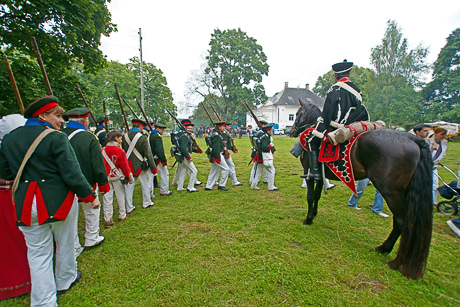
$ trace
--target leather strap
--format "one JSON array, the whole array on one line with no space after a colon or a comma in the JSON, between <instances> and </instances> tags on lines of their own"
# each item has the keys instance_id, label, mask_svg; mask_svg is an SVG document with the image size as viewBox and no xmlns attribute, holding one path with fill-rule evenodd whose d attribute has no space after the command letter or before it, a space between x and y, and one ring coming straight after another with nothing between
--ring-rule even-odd
<instances>
[{"instance_id":1,"label":"leather strap","mask_svg":"<svg viewBox=\"0 0 460 307\"><path fill-rule=\"evenodd\" d=\"M49 134L55 131L54 129L48 129L50 128L46 129L37 137L29 148L21 164L17 174L13 183L12 192L12 196L13 204L15 201L15 193L18 187L19 181L21 176L23 172L23 170L27 162L41 141Z\"/></svg>"}]
</instances>

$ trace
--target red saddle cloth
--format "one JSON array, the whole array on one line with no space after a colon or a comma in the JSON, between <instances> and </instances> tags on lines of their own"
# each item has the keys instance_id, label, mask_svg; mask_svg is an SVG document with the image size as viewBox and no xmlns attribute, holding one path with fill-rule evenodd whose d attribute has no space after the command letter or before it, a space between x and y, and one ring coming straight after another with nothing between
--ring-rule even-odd
<instances>
[{"instance_id":1,"label":"red saddle cloth","mask_svg":"<svg viewBox=\"0 0 460 307\"><path fill-rule=\"evenodd\" d=\"M355 195L357 195L356 188L350 154L352 146L360 134L358 134L350 140L335 146L327 140L321 142L319 157L319 162L324 162L329 169L343 182L348 186ZM311 128L304 131L300 136L300 143L305 150L308 151L307 141L309 136L314 129Z\"/></svg>"}]
</instances>

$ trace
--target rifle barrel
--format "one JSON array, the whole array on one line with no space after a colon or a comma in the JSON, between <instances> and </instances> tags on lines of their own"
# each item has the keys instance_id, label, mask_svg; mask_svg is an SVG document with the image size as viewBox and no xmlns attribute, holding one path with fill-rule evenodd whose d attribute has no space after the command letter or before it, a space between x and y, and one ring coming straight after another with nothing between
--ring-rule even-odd
<instances>
[{"instance_id":1,"label":"rifle barrel","mask_svg":"<svg viewBox=\"0 0 460 307\"><path fill-rule=\"evenodd\" d=\"M123 119L124 119L125 125L125 131L127 132L129 131L129 127L124 111L120 96L117 85L115 83L115 87L117 96L121 110Z\"/></svg>"},{"instance_id":2,"label":"rifle barrel","mask_svg":"<svg viewBox=\"0 0 460 307\"><path fill-rule=\"evenodd\" d=\"M136 118L136 119L140 119L139 118L134 111L127 102L124 98L125 97L121 97L122 99L125 103Z\"/></svg>"},{"instance_id":3,"label":"rifle barrel","mask_svg":"<svg viewBox=\"0 0 460 307\"><path fill-rule=\"evenodd\" d=\"M45 86L47 90L48 95L53 95L53 92L50 85L46 72L41 56L35 37L32 37L34 50L36 57L44 78Z\"/></svg>"},{"instance_id":4,"label":"rifle barrel","mask_svg":"<svg viewBox=\"0 0 460 307\"><path fill-rule=\"evenodd\" d=\"M5 64L10 80L12 84L14 93L16 97L19 108L20 108L21 114L24 114L25 111L24 108L22 101L17 85L15 81L14 75L11 68L10 64L6 55L4 53L4 60Z\"/></svg>"},{"instance_id":5,"label":"rifle barrel","mask_svg":"<svg viewBox=\"0 0 460 307\"><path fill-rule=\"evenodd\" d=\"M149 126L151 132L153 130L151 124L150 126L150 122L145 113L142 107L137 98L136 96L135 99L135 100L137 103L145 120L146 121L148 126Z\"/></svg>"},{"instance_id":6,"label":"rifle barrel","mask_svg":"<svg viewBox=\"0 0 460 307\"><path fill-rule=\"evenodd\" d=\"M88 103L87 102L81 90L78 85L77 83L77 89L79 92L87 108L89 109L90 113L91 116L95 124L96 126L97 124L96 120L95 118Z\"/></svg>"}]
</instances>

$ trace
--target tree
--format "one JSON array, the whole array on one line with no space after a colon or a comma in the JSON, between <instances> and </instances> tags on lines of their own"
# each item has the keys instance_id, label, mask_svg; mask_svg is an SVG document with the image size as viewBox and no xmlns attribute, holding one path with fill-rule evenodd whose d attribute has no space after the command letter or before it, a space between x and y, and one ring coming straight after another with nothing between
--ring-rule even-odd
<instances>
[{"instance_id":1,"label":"tree","mask_svg":"<svg viewBox=\"0 0 460 307\"><path fill-rule=\"evenodd\" d=\"M387 24L387 28L381 45L371 49L371 64L374 66L375 72L370 78L367 83L368 105L368 109L372 118L383 120L389 122L389 127L393 124L401 124L416 121L422 105L421 95L419 91L423 84L421 76L428 71L429 66L425 63L425 59L428 53L428 49L419 45L416 49L408 51L408 44L407 39L403 38L401 29L398 27L395 21L389 20Z\"/></svg>"},{"instance_id":2,"label":"tree","mask_svg":"<svg viewBox=\"0 0 460 307\"><path fill-rule=\"evenodd\" d=\"M87 91L82 90L86 99L90 104L96 117L103 116L103 106L102 102L105 101L108 114L111 120L120 126L124 126L119 103L115 89L115 84L117 85L121 97L124 97L126 101L134 111L135 116L122 101L124 111L127 117L128 121L136 117L143 119L142 113L134 100L135 96L140 100L140 82L139 61L137 57L133 57L128 64L124 64L114 61L110 61L107 67L101 70L97 76L81 73L83 80L80 85L86 87ZM169 116L164 109L165 105L171 112L175 112L176 108L174 104L171 92L167 86L166 79L161 71L152 64L144 62L144 80L145 92L148 98L148 104L145 108L146 114L149 109L152 121L167 123ZM82 104L81 98L78 96L77 101Z\"/></svg>"},{"instance_id":3,"label":"tree","mask_svg":"<svg viewBox=\"0 0 460 307\"><path fill-rule=\"evenodd\" d=\"M116 31L116 26L111 23L111 16L107 7L107 0L81 0L77 2L64 0L48 0L36 1L10 0L5 4L0 4L0 46L8 48L16 48L30 56L34 56L31 40L32 35L36 38L44 61L47 65L48 74L59 75L64 71L72 68L76 62L82 63L84 71L94 73L104 66L106 61L102 53L99 49L101 35L109 36L112 31Z\"/></svg>"},{"instance_id":4,"label":"tree","mask_svg":"<svg viewBox=\"0 0 460 307\"><path fill-rule=\"evenodd\" d=\"M198 95L203 99L208 95L214 95L221 98L219 113L227 120L237 121L241 124L245 122L245 112L243 101L247 101L251 104L258 105L266 101L265 89L261 83L264 75L268 75L269 67L267 63L267 58L262 49L255 39L249 36L239 28L222 31L217 29L211 34L210 47L205 58L207 63L201 70L194 73L188 82L189 94Z\"/></svg>"},{"instance_id":5,"label":"tree","mask_svg":"<svg viewBox=\"0 0 460 307\"><path fill-rule=\"evenodd\" d=\"M460 122L460 71L459 67L460 63L460 28L458 28L451 33L447 39L446 45L442 48L434 65L432 77L433 80L427 85L423 92L423 96L427 103L426 114L427 120L441 119L447 121L456 122Z\"/></svg>"},{"instance_id":6,"label":"tree","mask_svg":"<svg viewBox=\"0 0 460 307\"><path fill-rule=\"evenodd\" d=\"M371 69L358 66L354 66L351 72L350 77L354 84L356 84L361 91L363 96L363 101L366 102L367 94L365 90L365 85L370 77L372 76L373 72ZM333 71L331 70L318 78L313 89L312 89L315 94L324 99L325 99L328 91L336 82Z\"/></svg>"}]
</instances>

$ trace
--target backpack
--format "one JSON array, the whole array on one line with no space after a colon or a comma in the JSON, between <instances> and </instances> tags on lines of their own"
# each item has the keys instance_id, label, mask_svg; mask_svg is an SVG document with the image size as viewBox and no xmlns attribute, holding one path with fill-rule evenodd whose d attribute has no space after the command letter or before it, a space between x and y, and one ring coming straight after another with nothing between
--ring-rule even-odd
<instances>
[{"instance_id":1,"label":"backpack","mask_svg":"<svg viewBox=\"0 0 460 307\"><path fill-rule=\"evenodd\" d=\"M172 156L175 156L177 162L182 162L183 158L183 157L180 152L179 148L180 148L179 144L179 140L183 133L182 131L175 131L175 130L171 132L171 140L172 144L171 153Z\"/></svg>"}]
</instances>

